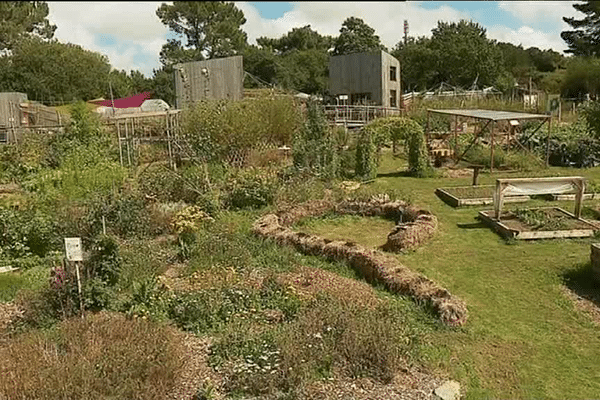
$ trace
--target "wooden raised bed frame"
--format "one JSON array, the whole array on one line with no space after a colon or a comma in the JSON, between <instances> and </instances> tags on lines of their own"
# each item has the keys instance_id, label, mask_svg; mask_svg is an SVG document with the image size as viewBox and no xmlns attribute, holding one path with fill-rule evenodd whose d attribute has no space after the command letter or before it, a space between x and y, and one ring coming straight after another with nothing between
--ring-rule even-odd
<instances>
[{"instance_id":1,"label":"wooden raised bed frame","mask_svg":"<svg viewBox=\"0 0 600 400\"><path fill-rule=\"evenodd\" d=\"M447 191L447 189L475 188L480 187L495 187L492 185L485 185L481 186L464 186L456 187L436 188L435 194L447 204L453 207L460 207L476 205L488 205L493 204L493 197L471 198L460 198ZM530 200L530 196L508 196L503 201L507 203L511 203L524 202Z\"/></svg>"},{"instance_id":2,"label":"wooden raised bed frame","mask_svg":"<svg viewBox=\"0 0 600 400\"><path fill-rule=\"evenodd\" d=\"M576 195L574 194L555 194L553 195L552 196L554 201L558 201L575 200ZM583 196L583 200L596 200L600 199L600 193L584 193Z\"/></svg>"},{"instance_id":3,"label":"wooden raised bed frame","mask_svg":"<svg viewBox=\"0 0 600 400\"><path fill-rule=\"evenodd\" d=\"M480 218L489 225L497 232L507 238L511 238L521 240L548 239L555 238L574 238L589 237L593 236L595 231L599 229L599 227L583 219L577 217L573 214L559 207L551 207L548 209L554 209L585 225L589 226L589 228L579 229L570 229L549 231L533 230L522 230L511 228L501 220L495 219L495 210L479 211ZM517 217L513 214L509 212L501 216L505 219Z\"/></svg>"}]
</instances>

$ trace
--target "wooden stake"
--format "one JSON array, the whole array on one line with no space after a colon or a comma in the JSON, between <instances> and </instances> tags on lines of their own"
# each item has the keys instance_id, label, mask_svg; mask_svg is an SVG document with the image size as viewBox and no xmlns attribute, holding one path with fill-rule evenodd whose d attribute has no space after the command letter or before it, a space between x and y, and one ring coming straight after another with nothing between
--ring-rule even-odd
<instances>
[{"instance_id":1,"label":"wooden stake","mask_svg":"<svg viewBox=\"0 0 600 400\"><path fill-rule=\"evenodd\" d=\"M75 261L76 275L77 279L78 291L80 306L81 317L84 318L83 298L82 295L81 282L79 266L79 262Z\"/></svg>"}]
</instances>

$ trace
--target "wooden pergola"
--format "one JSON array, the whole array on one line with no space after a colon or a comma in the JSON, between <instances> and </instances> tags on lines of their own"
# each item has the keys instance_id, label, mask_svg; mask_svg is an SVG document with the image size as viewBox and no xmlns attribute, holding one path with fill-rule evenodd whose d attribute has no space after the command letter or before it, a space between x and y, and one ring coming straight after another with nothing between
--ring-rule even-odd
<instances>
[{"instance_id":1,"label":"wooden pergola","mask_svg":"<svg viewBox=\"0 0 600 400\"><path fill-rule=\"evenodd\" d=\"M535 114L507 111L484 110L478 109L427 109L427 116L426 134L428 143L430 143L430 117L432 113L454 116L454 130L453 134L455 141L455 147L454 152L455 160L455 164L459 162L482 134L487 127L491 124L490 133L491 140L490 143L490 172L493 172L494 164L494 148L495 144L494 139L495 127L499 121L541 120L540 125L528 137L532 136L548 121L548 134L546 146L546 166L548 166L549 156L549 146L551 127L551 115ZM480 121L487 121L479 130L475 132L473 140L461 155L457 157L458 116L474 119ZM514 139L517 144L525 150L529 151L526 147L521 144L515 136Z\"/></svg>"}]
</instances>

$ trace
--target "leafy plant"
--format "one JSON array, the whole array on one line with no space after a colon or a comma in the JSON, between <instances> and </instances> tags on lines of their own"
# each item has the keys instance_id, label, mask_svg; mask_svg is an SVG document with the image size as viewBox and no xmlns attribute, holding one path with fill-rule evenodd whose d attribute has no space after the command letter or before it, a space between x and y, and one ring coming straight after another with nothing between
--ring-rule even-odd
<instances>
[{"instance_id":1,"label":"leafy plant","mask_svg":"<svg viewBox=\"0 0 600 400\"><path fill-rule=\"evenodd\" d=\"M406 144L408 159L409 172L413 175L419 177L430 177L433 173L433 169L430 163L429 157L425 141L425 136L422 127L414 121L410 120L405 122L403 128L406 133Z\"/></svg>"},{"instance_id":2,"label":"leafy plant","mask_svg":"<svg viewBox=\"0 0 600 400\"><path fill-rule=\"evenodd\" d=\"M356 149L356 164L355 171L356 175L364 180L369 180L375 178L377 174L377 149L370 130L364 129L360 132L357 142Z\"/></svg>"},{"instance_id":3,"label":"leafy plant","mask_svg":"<svg viewBox=\"0 0 600 400\"><path fill-rule=\"evenodd\" d=\"M337 176L339 171L339 162L335 135L329 129L326 118L320 105L314 102L307 103L306 120L302 128L298 130L293 139L292 152L294 166L301 171L306 171L324 178L333 178Z\"/></svg>"}]
</instances>

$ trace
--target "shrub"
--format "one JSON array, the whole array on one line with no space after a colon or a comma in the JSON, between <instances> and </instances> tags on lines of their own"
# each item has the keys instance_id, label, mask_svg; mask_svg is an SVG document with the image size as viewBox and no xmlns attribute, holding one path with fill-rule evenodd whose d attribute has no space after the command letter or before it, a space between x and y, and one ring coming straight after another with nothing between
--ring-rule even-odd
<instances>
[{"instance_id":1,"label":"shrub","mask_svg":"<svg viewBox=\"0 0 600 400\"><path fill-rule=\"evenodd\" d=\"M294 317L300 307L300 301L273 280L266 280L260 290L242 288L208 289L192 293L181 294L172 300L169 307L169 316L182 329L198 334L217 331L226 324L239 319L261 322L267 322L268 316L264 312L276 310L281 313L282 318L288 320Z\"/></svg>"},{"instance_id":2,"label":"shrub","mask_svg":"<svg viewBox=\"0 0 600 400\"><path fill-rule=\"evenodd\" d=\"M407 134L406 139L406 146L407 150L409 171L413 176L422 177L432 176L433 170L430 162L425 140L423 129L419 124L412 120L407 120L403 128Z\"/></svg>"},{"instance_id":3,"label":"shrub","mask_svg":"<svg viewBox=\"0 0 600 400\"><path fill-rule=\"evenodd\" d=\"M271 97L265 96L258 99L248 99L241 101L203 101L198 103L184 115L183 127L197 157L205 161L227 161L232 154L245 154L259 143L286 144L290 142L293 133L296 129L299 121L296 107L293 99L285 97Z\"/></svg>"},{"instance_id":4,"label":"shrub","mask_svg":"<svg viewBox=\"0 0 600 400\"><path fill-rule=\"evenodd\" d=\"M85 218L86 230L88 237L93 237L99 234L103 231L103 217L106 230L122 237L144 237L149 235L150 231L150 220L146 208L145 200L139 193L133 192L126 192L124 193L112 193L108 195L96 195L87 202L87 214Z\"/></svg>"},{"instance_id":5,"label":"shrub","mask_svg":"<svg viewBox=\"0 0 600 400\"><path fill-rule=\"evenodd\" d=\"M412 350L414 338L395 313L393 307L389 305L381 306L373 310L357 306L350 302L329 298L322 298L315 301L314 306L306 308L297 320L288 325L278 340L281 353L281 369L288 372L287 379L291 380L292 385L314 377L327 378L335 374L353 378L362 377L370 377L387 383L392 379L397 369Z\"/></svg>"},{"instance_id":6,"label":"shrub","mask_svg":"<svg viewBox=\"0 0 600 400\"><path fill-rule=\"evenodd\" d=\"M4 255L12 259L33 255L43 257L51 251L59 248L60 244L60 240L57 234L57 224L51 217L40 210L31 210L19 211L11 209L0 208L0 249Z\"/></svg>"},{"instance_id":7,"label":"shrub","mask_svg":"<svg viewBox=\"0 0 600 400\"><path fill-rule=\"evenodd\" d=\"M329 129L326 118L320 105L314 102L307 103L307 111L306 120L302 128L298 130L294 138L292 148L292 153L294 165L298 170L308 172L324 178L332 178L337 176L339 169L339 164L336 141L335 135Z\"/></svg>"},{"instance_id":8,"label":"shrub","mask_svg":"<svg viewBox=\"0 0 600 400\"><path fill-rule=\"evenodd\" d=\"M117 314L100 313L96 315L90 315L85 319L75 318L62 322L55 330L34 332L16 337L0 349L0 392L11 398L55 399L59 398L86 399L124 398L131 399L165 399L174 387L177 376L183 366L184 352L182 338L169 328L139 319L129 319Z\"/></svg>"},{"instance_id":9,"label":"shrub","mask_svg":"<svg viewBox=\"0 0 600 400\"><path fill-rule=\"evenodd\" d=\"M114 236L106 235L101 234L92 243L90 256L86 261L86 266L88 270L88 276L104 281L108 286L113 286L118 282L122 260L119 253L119 244Z\"/></svg>"},{"instance_id":10,"label":"shrub","mask_svg":"<svg viewBox=\"0 0 600 400\"><path fill-rule=\"evenodd\" d=\"M211 346L209 364L224 376L225 389L234 393L245 393L256 396L280 393L291 395L298 387L311 381L332 378L348 378L369 377L386 383L390 381L401 366L406 364L417 350L417 335L407 327L395 305L386 303L374 309L358 306L350 302L328 297L319 297L296 314L296 318L276 330L266 331L250 330L246 324L235 324L217 341Z\"/></svg>"},{"instance_id":11,"label":"shrub","mask_svg":"<svg viewBox=\"0 0 600 400\"><path fill-rule=\"evenodd\" d=\"M246 208L259 208L273 203L276 193L277 187L277 183L274 177L270 177L259 170L251 169L246 169L240 171L232 176L228 181L225 188L224 203L226 207L235 209Z\"/></svg>"},{"instance_id":12,"label":"shrub","mask_svg":"<svg viewBox=\"0 0 600 400\"><path fill-rule=\"evenodd\" d=\"M148 318L155 321L159 321L166 320L168 315L169 305L165 291L157 286L157 282L156 277L150 277L133 282L133 289L130 298L123 304L122 309L127 315Z\"/></svg>"},{"instance_id":13,"label":"shrub","mask_svg":"<svg viewBox=\"0 0 600 400\"><path fill-rule=\"evenodd\" d=\"M373 136L371 131L367 129L362 129L357 140L356 151L356 163L355 172L357 176L364 180L369 180L375 178L377 174L377 155L376 153L377 149L372 136Z\"/></svg>"}]
</instances>

